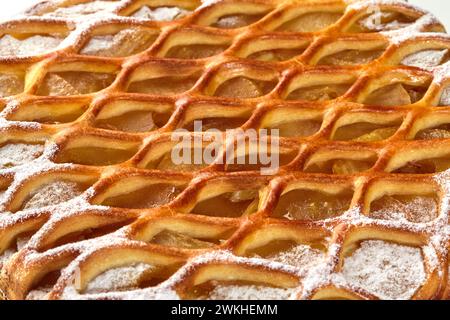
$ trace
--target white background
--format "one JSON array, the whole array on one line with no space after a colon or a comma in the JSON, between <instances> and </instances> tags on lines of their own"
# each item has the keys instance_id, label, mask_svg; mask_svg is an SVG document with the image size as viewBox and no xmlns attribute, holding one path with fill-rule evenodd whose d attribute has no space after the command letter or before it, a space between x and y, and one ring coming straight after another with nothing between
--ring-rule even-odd
<instances>
[{"instance_id":1,"label":"white background","mask_svg":"<svg viewBox=\"0 0 450 320\"><path fill-rule=\"evenodd\" d=\"M417 5L432 12L439 17L442 22L446 25L448 31L450 32L450 1L446 0L410 0L409 2L413 4ZM6 1L0 1L0 19L4 19L22 11L33 4L39 1L35 0L10 0Z\"/></svg>"}]
</instances>

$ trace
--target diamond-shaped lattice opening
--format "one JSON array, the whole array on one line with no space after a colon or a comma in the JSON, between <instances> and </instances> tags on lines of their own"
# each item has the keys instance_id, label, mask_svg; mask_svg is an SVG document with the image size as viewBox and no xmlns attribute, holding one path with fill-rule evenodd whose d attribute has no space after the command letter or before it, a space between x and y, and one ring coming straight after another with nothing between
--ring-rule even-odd
<instances>
[{"instance_id":1,"label":"diamond-shaped lattice opening","mask_svg":"<svg viewBox=\"0 0 450 320\"><path fill-rule=\"evenodd\" d=\"M25 83L24 76L23 74L11 73L6 73L0 72L0 98L13 96L22 93L24 90Z\"/></svg>"},{"instance_id":2,"label":"diamond-shaped lattice opening","mask_svg":"<svg viewBox=\"0 0 450 320\"><path fill-rule=\"evenodd\" d=\"M180 186L167 183L156 183L131 191L121 194L111 195L99 203L102 205L114 207L134 209L141 209L157 207L167 204L173 200L184 190L184 186Z\"/></svg>"},{"instance_id":3,"label":"diamond-shaped lattice opening","mask_svg":"<svg viewBox=\"0 0 450 320\"><path fill-rule=\"evenodd\" d=\"M234 218L253 213L257 210L259 199L258 190L240 190L238 191L225 193L215 197L201 201L191 210L191 214L196 214L209 216Z\"/></svg>"},{"instance_id":4,"label":"diamond-shaped lattice opening","mask_svg":"<svg viewBox=\"0 0 450 320\"><path fill-rule=\"evenodd\" d=\"M232 300L282 300L287 299L296 292L295 289L298 285L298 278L281 272L269 270L262 271L251 266L229 265L225 263L217 262L209 266L201 266L194 274L196 285L189 287L187 291L182 293L182 298L187 299Z\"/></svg>"},{"instance_id":5,"label":"diamond-shaped lattice opening","mask_svg":"<svg viewBox=\"0 0 450 320\"><path fill-rule=\"evenodd\" d=\"M294 87L290 89L287 95L286 100L293 100L316 101L327 101L336 99L342 96L351 88L353 84L353 80L349 81L319 84L310 86L302 85L298 87Z\"/></svg>"},{"instance_id":6,"label":"diamond-shaped lattice opening","mask_svg":"<svg viewBox=\"0 0 450 320\"><path fill-rule=\"evenodd\" d=\"M322 30L332 25L338 21L342 16L342 12L309 12L296 17L284 23L276 29L276 31L291 32L314 32Z\"/></svg>"},{"instance_id":7,"label":"diamond-shaped lattice opening","mask_svg":"<svg viewBox=\"0 0 450 320\"><path fill-rule=\"evenodd\" d=\"M263 150L265 145L260 145L258 146L250 142L250 143L246 145L247 151L240 148L235 148L234 158L228 158L225 170L229 172L248 171L256 171L266 169L275 169L276 163L280 168L289 164L298 156L298 150L289 148L280 147L279 150L271 150L273 145L269 144L267 146L267 150ZM273 149L278 148L275 145ZM229 156L230 152L226 155Z\"/></svg>"},{"instance_id":8,"label":"diamond-shaped lattice opening","mask_svg":"<svg viewBox=\"0 0 450 320\"><path fill-rule=\"evenodd\" d=\"M66 35L62 34L9 34L7 33L0 38L0 56L34 56L50 52L57 48L64 39Z\"/></svg>"},{"instance_id":9,"label":"diamond-shaped lattice opening","mask_svg":"<svg viewBox=\"0 0 450 320\"><path fill-rule=\"evenodd\" d=\"M386 195L372 202L370 208L370 216L377 219L390 220L401 220L405 219L411 222L418 223L426 223L435 220L439 213L439 198L434 194L430 194L426 195Z\"/></svg>"},{"instance_id":10,"label":"diamond-shaped lattice opening","mask_svg":"<svg viewBox=\"0 0 450 320\"><path fill-rule=\"evenodd\" d=\"M424 129L419 131L416 135L415 138L417 140L423 140L444 139L449 139L450 137L450 124L443 124L438 126Z\"/></svg>"},{"instance_id":11,"label":"diamond-shaped lattice opening","mask_svg":"<svg viewBox=\"0 0 450 320\"><path fill-rule=\"evenodd\" d=\"M423 256L420 248L396 244L387 241L377 240L367 240L361 242L353 252L345 258L342 271L342 274L351 285L364 289L382 299L392 300L395 299L410 299L413 295L421 286L425 282L426 278Z\"/></svg>"},{"instance_id":12,"label":"diamond-shaped lattice opening","mask_svg":"<svg viewBox=\"0 0 450 320\"><path fill-rule=\"evenodd\" d=\"M367 122L361 122L345 125L338 128L335 132L333 136L333 140L348 141L368 142L381 141L389 138L395 134L398 130L402 122L400 121L396 121L384 124L380 124Z\"/></svg>"},{"instance_id":13,"label":"diamond-shaped lattice opening","mask_svg":"<svg viewBox=\"0 0 450 320\"><path fill-rule=\"evenodd\" d=\"M244 123L248 121L248 117L214 117L208 118L197 119L190 122L182 126L189 131L198 132L196 124L197 121L201 121L202 126L201 128L203 132L207 130L212 129L223 131L229 130L241 127Z\"/></svg>"},{"instance_id":14,"label":"diamond-shaped lattice opening","mask_svg":"<svg viewBox=\"0 0 450 320\"><path fill-rule=\"evenodd\" d=\"M39 189L32 191L24 202L22 208L23 210L32 209L37 209L49 206L56 205L69 201L80 195L92 185L89 183L81 183L73 181L67 180L56 180L40 186Z\"/></svg>"},{"instance_id":15,"label":"diamond-shaped lattice opening","mask_svg":"<svg viewBox=\"0 0 450 320\"><path fill-rule=\"evenodd\" d=\"M340 156L338 152L334 154L321 154L320 152L312 156L305 166L304 171L314 173L341 174L353 174L363 172L371 169L375 164L378 158L376 154L372 152L363 152L359 153L355 151L352 158L348 153Z\"/></svg>"},{"instance_id":16,"label":"diamond-shaped lattice opening","mask_svg":"<svg viewBox=\"0 0 450 320\"><path fill-rule=\"evenodd\" d=\"M326 255L326 247L321 242L313 243L300 243L294 240L273 240L266 244L248 251L246 255L253 257L263 258L274 262L278 262L298 268L304 271L308 270L313 267L325 261Z\"/></svg>"},{"instance_id":17,"label":"diamond-shaped lattice opening","mask_svg":"<svg viewBox=\"0 0 450 320\"><path fill-rule=\"evenodd\" d=\"M219 18L216 22L211 25L212 27L226 29L232 29L244 27L255 23L264 17L264 14L229 14L231 15L226 15Z\"/></svg>"},{"instance_id":18,"label":"diamond-shaped lattice opening","mask_svg":"<svg viewBox=\"0 0 450 320\"><path fill-rule=\"evenodd\" d=\"M415 22L420 17L416 15L410 15L410 14L392 10L373 10L368 12L366 15L354 23L347 31L350 32L361 33L365 33L385 31L396 30L407 27Z\"/></svg>"},{"instance_id":19,"label":"diamond-shaped lattice opening","mask_svg":"<svg viewBox=\"0 0 450 320\"><path fill-rule=\"evenodd\" d=\"M143 262L134 263L108 269L99 274L88 283L83 293L88 294L124 291L135 290L141 288L147 288L156 286L166 280L175 273L179 266L160 266Z\"/></svg>"},{"instance_id":20,"label":"diamond-shaped lattice opening","mask_svg":"<svg viewBox=\"0 0 450 320\"><path fill-rule=\"evenodd\" d=\"M90 15L97 13L101 13L110 12L118 5L119 1L115 0L106 1L99 0L95 1L86 2L76 1L71 5L70 4L65 6L57 7L52 10L47 10L41 13L41 15L53 17L64 18L73 18L85 16Z\"/></svg>"},{"instance_id":21,"label":"diamond-shaped lattice opening","mask_svg":"<svg viewBox=\"0 0 450 320\"><path fill-rule=\"evenodd\" d=\"M307 189L298 189L287 192L281 196L273 213L274 217L282 218L290 220L314 221L323 220L340 216L341 215L350 208L353 195L353 190L346 188L335 193L328 193L326 189L322 191Z\"/></svg>"},{"instance_id":22,"label":"diamond-shaped lattice opening","mask_svg":"<svg viewBox=\"0 0 450 320\"><path fill-rule=\"evenodd\" d=\"M155 112L148 110L139 110L133 111L133 110L117 116L101 119L97 119L95 125L100 128L117 131L130 132L147 132L155 130L164 126L168 121L171 115L170 113L162 112L164 113Z\"/></svg>"},{"instance_id":23,"label":"diamond-shaped lattice opening","mask_svg":"<svg viewBox=\"0 0 450 320\"><path fill-rule=\"evenodd\" d=\"M138 152L138 144L117 144L113 147L107 147L100 144L103 141L99 140L94 142L96 143L83 145L67 146L58 153L55 160L58 163L72 163L85 165L102 166L112 165L124 162L128 160Z\"/></svg>"},{"instance_id":24,"label":"diamond-shaped lattice opening","mask_svg":"<svg viewBox=\"0 0 450 320\"><path fill-rule=\"evenodd\" d=\"M219 86L215 92L214 95L218 97L236 98L240 98L245 99L255 98L269 94L275 87L277 83L276 81L263 81L240 76L226 81Z\"/></svg>"},{"instance_id":25,"label":"diamond-shaped lattice opening","mask_svg":"<svg viewBox=\"0 0 450 320\"><path fill-rule=\"evenodd\" d=\"M79 54L92 56L115 57L124 57L134 55L146 50L152 45L159 35L159 30L146 29L135 27L131 27L123 29L111 34L106 34L100 33L90 38L81 50Z\"/></svg>"},{"instance_id":26,"label":"diamond-shaped lattice opening","mask_svg":"<svg viewBox=\"0 0 450 320\"><path fill-rule=\"evenodd\" d=\"M21 141L10 141L5 143L0 146L0 168L3 169L10 168L26 164L31 162L39 157L43 154L44 150L44 145L37 143L32 143Z\"/></svg>"},{"instance_id":27,"label":"diamond-shaped lattice opening","mask_svg":"<svg viewBox=\"0 0 450 320\"><path fill-rule=\"evenodd\" d=\"M362 102L367 105L386 106L403 106L412 104L417 102L421 100L424 96L428 89L428 86L416 86L405 84L399 83L388 85L371 92L370 95Z\"/></svg>"},{"instance_id":28,"label":"diamond-shaped lattice opening","mask_svg":"<svg viewBox=\"0 0 450 320\"><path fill-rule=\"evenodd\" d=\"M438 66L444 64L450 60L450 54L448 49L426 49L410 54L403 58L401 62L402 65L416 67L424 69Z\"/></svg>"},{"instance_id":29,"label":"diamond-shaped lattice opening","mask_svg":"<svg viewBox=\"0 0 450 320\"><path fill-rule=\"evenodd\" d=\"M414 161L410 161L401 167L395 170L394 173L409 174L430 174L445 171L450 168L450 155L435 158L423 159Z\"/></svg>"},{"instance_id":30,"label":"diamond-shaped lattice opening","mask_svg":"<svg viewBox=\"0 0 450 320\"><path fill-rule=\"evenodd\" d=\"M100 91L111 85L115 79L115 75L110 73L77 71L64 71L60 72L51 72L47 74L38 90L37 95L44 96L68 96L88 94Z\"/></svg>"},{"instance_id":31,"label":"diamond-shaped lattice opening","mask_svg":"<svg viewBox=\"0 0 450 320\"><path fill-rule=\"evenodd\" d=\"M22 105L15 110L12 114L8 116L8 120L17 121L25 121L38 122L44 124L59 124L72 122L76 120L85 113L88 107L87 105L74 102L64 101L59 102L37 101L29 104Z\"/></svg>"},{"instance_id":32,"label":"diamond-shaped lattice opening","mask_svg":"<svg viewBox=\"0 0 450 320\"><path fill-rule=\"evenodd\" d=\"M144 5L138 9L133 12L130 16L136 18L155 21L172 21L181 19L185 17L191 13L191 10L182 7L174 6L155 6L155 7Z\"/></svg>"},{"instance_id":33,"label":"diamond-shaped lattice opening","mask_svg":"<svg viewBox=\"0 0 450 320\"><path fill-rule=\"evenodd\" d=\"M128 88L128 92L134 93L138 93L169 96L175 94L179 94L183 93L192 89L200 77L200 73L195 73L195 74L175 76L167 76L132 82Z\"/></svg>"},{"instance_id":34,"label":"diamond-shaped lattice opening","mask_svg":"<svg viewBox=\"0 0 450 320\"><path fill-rule=\"evenodd\" d=\"M359 49L350 49L344 50L334 53L322 58L317 64L320 65L341 66L362 65L368 64L382 56L386 48L387 47L383 46L375 49L369 49L365 50Z\"/></svg>"}]
</instances>

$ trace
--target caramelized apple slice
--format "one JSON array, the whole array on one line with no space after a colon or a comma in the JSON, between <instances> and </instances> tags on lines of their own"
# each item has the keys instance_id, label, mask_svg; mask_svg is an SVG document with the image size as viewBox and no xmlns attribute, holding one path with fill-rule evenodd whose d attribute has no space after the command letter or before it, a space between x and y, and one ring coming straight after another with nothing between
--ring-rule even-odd
<instances>
[{"instance_id":1,"label":"caramelized apple slice","mask_svg":"<svg viewBox=\"0 0 450 320\"><path fill-rule=\"evenodd\" d=\"M246 58L249 59L263 61L284 61L292 59L293 57L301 55L305 50L305 48L300 48L296 49L277 49L260 51L252 54Z\"/></svg>"},{"instance_id":2,"label":"caramelized apple slice","mask_svg":"<svg viewBox=\"0 0 450 320\"><path fill-rule=\"evenodd\" d=\"M319 31L326 28L330 26L336 22L342 17L342 13L327 12L314 12L301 15L301 16L287 22L280 26L276 31L301 32L312 32Z\"/></svg>"},{"instance_id":3,"label":"caramelized apple slice","mask_svg":"<svg viewBox=\"0 0 450 320\"><path fill-rule=\"evenodd\" d=\"M23 92L24 88L24 82L23 78L19 77L18 75L10 74L0 74L0 97L7 97L19 94Z\"/></svg>"},{"instance_id":4,"label":"caramelized apple slice","mask_svg":"<svg viewBox=\"0 0 450 320\"><path fill-rule=\"evenodd\" d=\"M241 217L242 215L251 213L256 211L258 202L258 195L257 191L251 190L244 190L244 191L228 193L223 194L210 199L205 200L197 204L191 212L195 214L219 217Z\"/></svg>"},{"instance_id":5,"label":"caramelized apple slice","mask_svg":"<svg viewBox=\"0 0 450 320\"><path fill-rule=\"evenodd\" d=\"M243 77L238 77L229 80L219 86L214 95L219 97L240 98L244 99L249 98L254 98L266 95L272 91L276 84L272 82L268 81L261 81L247 78Z\"/></svg>"},{"instance_id":6,"label":"caramelized apple slice","mask_svg":"<svg viewBox=\"0 0 450 320\"><path fill-rule=\"evenodd\" d=\"M150 169L154 168L158 170L163 170L161 171L167 170L179 172L191 172L200 170L205 168L211 165L202 157L199 161L195 161L195 154L203 155L204 150L199 150L192 148L190 150L191 154L189 160L185 162L179 163L175 163L172 156L172 153L170 152L165 155L159 160L154 163L150 163L147 167ZM183 150L183 154L184 152L187 150Z\"/></svg>"},{"instance_id":7,"label":"caramelized apple slice","mask_svg":"<svg viewBox=\"0 0 450 320\"><path fill-rule=\"evenodd\" d=\"M318 173L339 174L353 174L363 172L368 170L373 167L376 161L376 158L369 158L366 160L336 159L330 160L329 161L319 162L312 164L305 169L306 172Z\"/></svg>"},{"instance_id":8,"label":"caramelized apple slice","mask_svg":"<svg viewBox=\"0 0 450 320\"><path fill-rule=\"evenodd\" d=\"M177 46L170 49L166 56L167 58L186 59L200 59L209 57L217 55L221 53L226 50L228 46L222 45L196 44L198 45L181 46Z\"/></svg>"},{"instance_id":9,"label":"caramelized apple slice","mask_svg":"<svg viewBox=\"0 0 450 320\"><path fill-rule=\"evenodd\" d=\"M341 66L354 65L362 65L367 64L379 58L384 52L384 50L371 50L367 51L355 50L344 50L346 51L339 52L325 57L320 60L318 64L321 65Z\"/></svg>"},{"instance_id":10,"label":"caramelized apple slice","mask_svg":"<svg viewBox=\"0 0 450 320\"><path fill-rule=\"evenodd\" d=\"M194 76L173 76L146 80L134 82L128 87L128 92L137 93L151 94L156 95L164 95L164 96L183 93L189 90L194 86L198 79L198 76L192 75Z\"/></svg>"},{"instance_id":11,"label":"caramelized apple slice","mask_svg":"<svg viewBox=\"0 0 450 320\"><path fill-rule=\"evenodd\" d=\"M352 174L361 172L369 170L373 165L373 163L365 161L357 161L344 159L335 160L332 166L332 172L335 174Z\"/></svg>"},{"instance_id":12,"label":"caramelized apple slice","mask_svg":"<svg viewBox=\"0 0 450 320\"><path fill-rule=\"evenodd\" d=\"M322 192L309 190L293 190L281 196L281 197L273 213L275 217L283 217L290 220L310 220L314 221L323 220L339 216L349 209L352 197L352 192L349 190L339 194L330 194Z\"/></svg>"},{"instance_id":13,"label":"caramelized apple slice","mask_svg":"<svg viewBox=\"0 0 450 320\"><path fill-rule=\"evenodd\" d=\"M407 56L401 61L401 65L416 67L420 68L425 69L436 67L447 62L450 58L450 54L448 49L441 50L425 50L414 53Z\"/></svg>"},{"instance_id":14,"label":"caramelized apple slice","mask_svg":"<svg viewBox=\"0 0 450 320\"><path fill-rule=\"evenodd\" d=\"M141 29L133 28L122 30L114 35L94 36L79 53L86 55L110 57L124 57L133 55L141 52L149 48L156 39L157 35Z\"/></svg>"},{"instance_id":15,"label":"caramelized apple slice","mask_svg":"<svg viewBox=\"0 0 450 320\"><path fill-rule=\"evenodd\" d=\"M67 96L85 94L96 92L102 90L111 85L115 78L113 74L104 73L80 72L68 71L67 72L51 73L47 74L42 85L40 87L37 94L43 96Z\"/></svg>"},{"instance_id":16,"label":"caramelized apple slice","mask_svg":"<svg viewBox=\"0 0 450 320\"><path fill-rule=\"evenodd\" d=\"M337 84L335 85L322 85L303 88L300 88L292 92L288 95L287 100L296 100L319 101L326 101L335 99L343 95L348 91L351 86L350 84Z\"/></svg>"},{"instance_id":17,"label":"caramelized apple slice","mask_svg":"<svg viewBox=\"0 0 450 320\"><path fill-rule=\"evenodd\" d=\"M148 6L144 5L138 10L133 13L132 17L149 20L156 21L171 21L183 18L190 13L190 11L177 7L160 7L152 8Z\"/></svg>"},{"instance_id":18,"label":"caramelized apple slice","mask_svg":"<svg viewBox=\"0 0 450 320\"><path fill-rule=\"evenodd\" d=\"M399 127L390 127L388 128L383 128L377 129L367 134L361 136L355 139L354 140L354 141L363 142L372 142L384 140L389 138L394 135L397 131Z\"/></svg>"},{"instance_id":19,"label":"caramelized apple slice","mask_svg":"<svg viewBox=\"0 0 450 320\"><path fill-rule=\"evenodd\" d=\"M398 126L386 127L382 127L381 125L364 122L361 122L341 127L337 129L334 135L333 139L340 141L346 141L351 140L361 142L368 142L385 140L395 134L398 129Z\"/></svg>"},{"instance_id":20,"label":"caramelized apple slice","mask_svg":"<svg viewBox=\"0 0 450 320\"><path fill-rule=\"evenodd\" d=\"M107 119L97 120L96 125L97 127L111 130L129 132L146 132L155 130L165 125L167 122L170 115L148 111L132 111L119 116Z\"/></svg>"},{"instance_id":21,"label":"caramelized apple slice","mask_svg":"<svg viewBox=\"0 0 450 320\"><path fill-rule=\"evenodd\" d=\"M450 139L450 125L446 124L435 128L431 128L422 130L417 133L416 138L418 140L423 140L444 139Z\"/></svg>"},{"instance_id":22,"label":"caramelized apple slice","mask_svg":"<svg viewBox=\"0 0 450 320\"><path fill-rule=\"evenodd\" d=\"M445 171L450 168L450 157L444 157L440 158L429 159L417 161L412 161L408 163L404 166L396 170L395 173L414 174L430 174Z\"/></svg>"},{"instance_id":23,"label":"caramelized apple slice","mask_svg":"<svg viewBox=\"0 0 450 320\"><path fill-rule=\"evenodd\" d=\"M115 291L130 290L139 288L140 278L157 270L155 266L143 263L137 263L130 265L111 269L104 272L99 275L92 280L91 280L84 292L89 294Z\"/></svg>"},{"instance_id":24,"label":"caramelized apple slice","mask_svg":"<svg viewBox=\"0 0 450 320\"><path fill-rule=\"evenodd\" d=\"M275 159L279 158L278 159L278 163L279 167L285 166L292 162L296 158L297 154L296 150L288 150L280 154L273 154L270 152L263 152L262 154L252 153L251 155L247 154L244 156L240 155L233 159L233 163L227 163L226 167L226 171L230 172L247 171L258 171L265 168L269 169L271 165L275 165ZM262 156L267 157L270 163L264 163L260 160ZM271 146L268 146L269 151Z\"/></svg>"},{"instance_id":25,"label":"caramelized apple slice","mask_svg":"<svg viewBox=\"0 0 450 320\"><path fill-rule=\"evenodd\" d=\"M125 149L116 149L96 147L91 147L87 146L85 147L75 148L71 148L63 150L58 156L57 163L73 163L85 165L101 166L105 166L112 165L124 162L128 160L137 152L137 148Z\"/></svg>"},{"instance_id":26,"label":"caramelized apple slice","mask_svg":"<svg viewBox=\"0 0 450 320\"><path fill-rule=\"evenodd\" d=\"M221 17L218 21L213 24L212 27L227 29L231 29L243 27L247 26L256 22L261 19L264 15L251 15L241 14L237 14L235 15L229 15Z\"/></svg>"},{"instance_id":27,"label":"caramelized apple slice","mask_svg":"<svg viewBox=\"0 0 450 320\"><path fill-rule=\"evenodd\" d=\"M157 207L168 203L175 199L183 190L183 188L168 184L154 184L156 185L151 185L126 194L121 195L108 198L103 201L100 205L115 207L135 209L141 209Z\"/></svg>"},{"instance_id":28,"label":"caramelized apple slice","mask_svg":"<svg viewBox=\"0 0 450 320\"><path fill-rule=\"evenodd\" d=\"M214 246L214 243L193 238L178 232L170 231L165 230L157 234L151 241L151 243L157 244L165 246L181 248L188 249L201 249L208 248Z\"/></svg>"},{"instance_id":29,"label":"caramelized apple slice","mask_svg":"<svg viewBox=\"0 0 450 320\"><path fill-rule=\"evenodd\" d=\"M285 137L307 137L311 136L315 134L321 129L322 121L317 120L297 120L293 121L290 121L280 124L271 128L278 129L280 136Z\"/></svg>"},{"instance_id":30,"label":"caramelized apple slice","mask_svg":"<svg viewBox=\"0 0 450 320\"><path fill-rule=\"evenodd\" d=\"M350 32L374 32L395 30L403 28L408 26L415 22L415 18L407 16L399 12L377 11L361 19L351 28Z\"/></svg>"},{"instance_id":31,"label":"caramelized apple slice","mask_svg":"<svg viewBox=\"0 0 450 320\"><path fill-rule=\"evenodd\" d=\"M208 130L213 129L221 131L224 131L241 127L249 118L242 118L238 117L234 118L226 118L216 117L214 118L205 118L193 121L185 125L184 128L188 130L188 131L197 132L200 130L195 125L195 121L201 121L201 128L203 132Z\"/></svg>"},{"instance_id":32,"label":"caramelized apple slice","mask_svg":"<svg viewBox=\"0 0 450 320\"><path fill-rule=\"evenodd\" d=\"M387 86L374 91L367 97L364 103L368 105L391 106L402 106L407 105L418 102L426 94L426 89L421 88L407 87L399 83Z\"/></svg>"}]
</instances>

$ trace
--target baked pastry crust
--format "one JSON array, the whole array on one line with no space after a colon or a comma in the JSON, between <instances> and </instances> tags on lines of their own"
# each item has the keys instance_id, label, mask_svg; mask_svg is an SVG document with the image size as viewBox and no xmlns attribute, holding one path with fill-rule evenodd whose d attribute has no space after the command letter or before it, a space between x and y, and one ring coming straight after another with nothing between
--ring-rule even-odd
<instances>
[{"instance_id":1,"label":"baked pastry crust","mask_svg":"<svg viewBox=\"0 0 450 320\"><path fill-rule=\"evenodd\" d=\"M5 299L173 299L177 298L344 299L449 299L449 235L450 101L448 97L450 39L434 16L403 1L355 1L321 0L302 1L238 0L199 1L191 0L140 0L106 1L66 0L41 2L20 17L1 24L0 53L1 131L0 212L0 291ZM192 121L200 120L220 129L280 129L281 168L275 175L262 175L256 167L221 165L222 152L213 164L184 167L168 163L167 156L175 144L170 137L177 128L186 128L185 136L205 138L205 132L192 132Z\"/></svg>"}]
</instances>

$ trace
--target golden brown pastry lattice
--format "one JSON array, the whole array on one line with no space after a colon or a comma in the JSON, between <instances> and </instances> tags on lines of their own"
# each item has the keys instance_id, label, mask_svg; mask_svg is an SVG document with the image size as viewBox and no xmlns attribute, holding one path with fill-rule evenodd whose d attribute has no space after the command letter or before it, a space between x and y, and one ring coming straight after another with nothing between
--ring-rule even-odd
<instances>
[{"instance_id":1,"label":"golden brown pastry lattice","mask_svg":"<svg viewBox=\"0 0 450 320\"><path fill-rule=\"evenodd\" d=\"M64 0L41 2L18 18L0 24L0 131L0 264L2 268L0 291L6 299L158 299L186 298L235 299L449 299L449 230L450 106L450 40L435 17L403 1L276 0L140 0L106 1ZM261 175L259 165L220 164L225 153L218 153L214 164L174 165L170 157L174 129L188 129L182 135L207 139L205 132L193 132L195 120L202 120L204 128L231 129L280 129L279 150L281 168L275 175Z\"/></svg>"}]
</instances>

